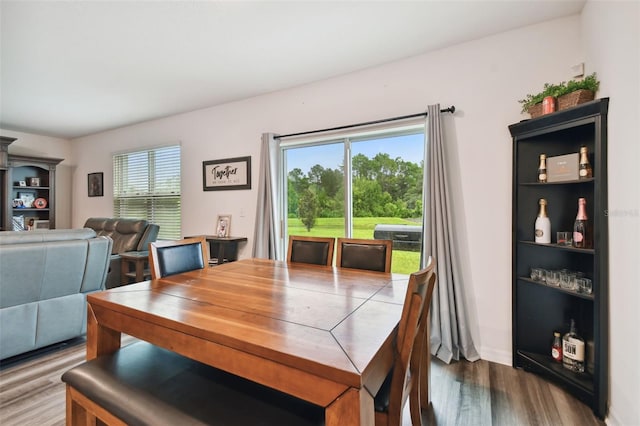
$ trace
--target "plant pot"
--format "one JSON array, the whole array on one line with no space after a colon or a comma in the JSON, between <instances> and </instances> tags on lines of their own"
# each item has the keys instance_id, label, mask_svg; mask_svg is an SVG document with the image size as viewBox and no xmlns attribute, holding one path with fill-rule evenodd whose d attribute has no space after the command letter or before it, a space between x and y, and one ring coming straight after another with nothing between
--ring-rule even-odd
<instances>
[{"instance_id":1,"label":"plant pot","mask_svg":"<svg viewBox=\"0 0 640 426\"><path fill-rule=\"evenodd\" d=\"M557 110L559 111L587 102L594 100L595 94L592 90L580 89L557 98ZM543 115L543 106L541 102L532 106L527 110L533 119L542 115Z\"/></svg>"},{"instance_id":2,"label":"plant pot","mask_svg":"<svg viewBox=\"0 0 640 426\"><path fill-rule=\"evenodd\" d=\"M528 110L527 110L531 116L531 118L536 118L542 115L543 110L542 106L542 102L540 102L528 108Z\"/></svg>"},{"instance_id":3,"label":"plant pot","mask_svg":"<svg viewBox=\"0 0 640 426\"><path fill-rule=\"evenodd\" d=\"M562 96L558 97L558 110L566 109L577 105L583 103L594 100L595 94L592 90L580 89Z\"/></svg>"}]
</instances>

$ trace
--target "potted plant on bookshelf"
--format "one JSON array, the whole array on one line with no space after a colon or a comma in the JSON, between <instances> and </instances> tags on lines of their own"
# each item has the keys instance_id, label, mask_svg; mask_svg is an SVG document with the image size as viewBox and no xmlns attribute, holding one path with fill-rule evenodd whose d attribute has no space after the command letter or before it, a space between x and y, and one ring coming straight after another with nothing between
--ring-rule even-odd
<instances>
[{"instance_id":1,"label":"potted plant on bookshelf","mask_svg":"<svg viewBox=\"0 0 640 426\"><path fill-rule=\"evenodd\" d=\"M533 119L543 114L543 100L548 97L554 97L557 101L557 110L563 110L594 99L600 83L595 72L581 80L573 80L556 84L545 83L542 91L536 94L528 94L525 98L518 101L522 106L522 112L528 112Z\"/></svg>"}]
</instances>

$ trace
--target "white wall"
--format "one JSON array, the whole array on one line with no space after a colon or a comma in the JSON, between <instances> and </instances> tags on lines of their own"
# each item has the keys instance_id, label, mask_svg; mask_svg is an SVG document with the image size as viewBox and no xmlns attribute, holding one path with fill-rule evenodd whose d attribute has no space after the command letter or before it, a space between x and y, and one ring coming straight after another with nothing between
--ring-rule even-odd
<instances>
[{"instance_id":1,"label":"white wall","mask_svg":"<svg viewBox=\"0 0 640 426\"><path fill-rule=\"evenodd\" d=\"M511 140L506 126L523 118L517 100L542 87L544 82L565 80L570 77L570 66L582 61L583 55L580 39L580 18L576 16L494 36L348 75L243 101L128 127L72 141L77 164L74 189L73 224L80 227L88 217L108 214L112 204L111 156L112 152L180 141L183 148L183 234L212 233L216 214L232 213L232 234L249 236L250 242L241 252L242 257L250 256L257 191L202 192L202 160L249 155L253 158L253 187L257 184L260 134L264 132L290 133L425 111L428 104L456 105L455 116L445 116L453 178L456 237L460 240L472 332L482 358L507 364L511 363L511 228ZM88 198L84 186L87 172L105 172L105 198Z\"/></svg>"},{"instance_id":2,"label":"white wall","mask_svg":"<svg viewBox=\"0 0 640 426\"><path fill-rule=\"evenodd\" d=\"M610 96L608 147L608 188L610 247L609 261L610 323L610 412L608 423L618 425L640 425L640 369L638 361L640 350L639 316L640 294L638 272L640 229L640 181L636 175L640 161L640 2L617 2L589 1L582 12L582 23L587 65L590 72L597 71L601 82L600 96Z\"/></svg>"},{"instance_id":3,"label":"white wall","mask_svg":"<svg viewBox=\"0 0 640 426\"><path fill-rule=\"evenodd\" d=\"M18 138L7 148L10 154L42 157L59 158L65 159L56 168L56 203L55 207L56 223L56 228L62 229L67 228L71 228L71 209L72 199L71 195L72 179L72 161L71 141L58 138L37 135L0 129L0 134L3 136Z\"/></svg>"}]
</instances>

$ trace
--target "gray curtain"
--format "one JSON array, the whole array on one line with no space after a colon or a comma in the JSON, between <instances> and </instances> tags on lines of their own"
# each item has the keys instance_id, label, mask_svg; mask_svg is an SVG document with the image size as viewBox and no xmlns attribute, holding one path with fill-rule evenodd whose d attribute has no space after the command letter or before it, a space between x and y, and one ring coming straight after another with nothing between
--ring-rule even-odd
<instances>
[{"instance_id":1,"label":"gray curtain","mask_svg":"<svg viewBox=\"0 0 640 426\"><path fill-rule=\"evenodd\" d=\"M471 361L479 360L479 356L473 343L468 324L461 270L456 254L449 192L446 175L447 164L444 152L444 144L441 121L440 104L428 106L425 158L425 175L423 191L423 204L424 208L423 225L426 236L423 240L423 263L431 254L436 260L437 285L434 292L431 309L431 330L430 337L431 353L448 364L452 359L459 360L460 355Z\"/></svg>"},{"instance_id":2,"label":"gray curtain","mask_svg":"<svg viewBox=\"0 0 640 426\"><path fill-rule=\"evenodd\" d=\"M282 260L279 240L281 234L280 229L280 222L278 188L280 169L279 143L274 134L264 133L262 137L256 217L254 236L253 257Z\"/></svg>"}]
</instances>

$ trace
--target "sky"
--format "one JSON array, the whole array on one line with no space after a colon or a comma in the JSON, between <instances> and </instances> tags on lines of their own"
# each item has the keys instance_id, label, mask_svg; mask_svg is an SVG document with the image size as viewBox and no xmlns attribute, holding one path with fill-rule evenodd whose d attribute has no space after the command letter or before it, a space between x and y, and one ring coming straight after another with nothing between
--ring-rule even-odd
<instances>
[{"instance_id":1,"label":"sky","mask_svg":"<svg viewBox=\"0 0 640 426\"><path fill-rule=\"evenodd\" d=\"M392 159L397 157L418 164L422 161L424 149L424 135L420 134L407 135L354 142L352 144L352 156L361 153L370 158L381 152L387 153ZM336 169L343 163L344 149L342 142L333 144L309 147L300 147L286 150L287 167L289 171L296 167L307 173L315 165L319 163L322 167Z\"/></svg>"}]
</instances>

